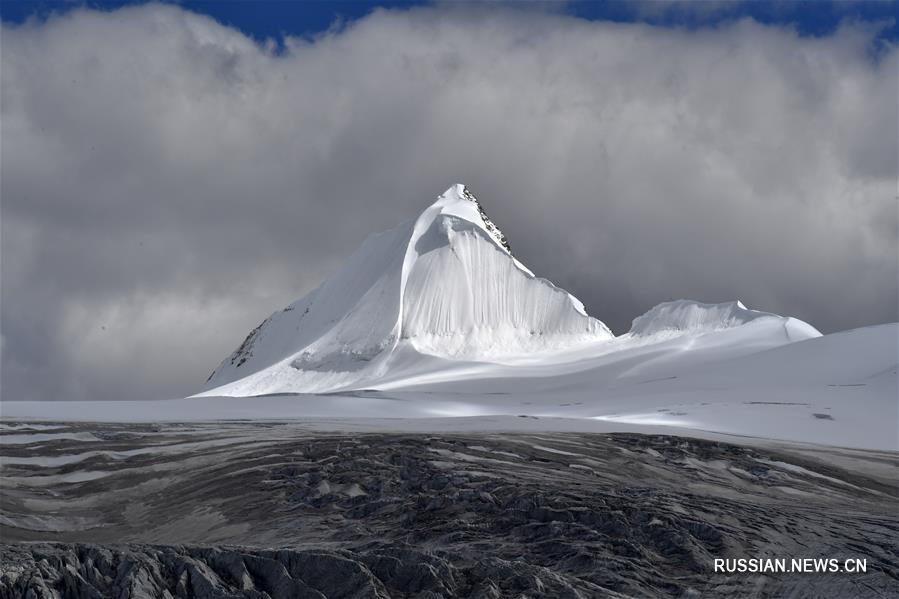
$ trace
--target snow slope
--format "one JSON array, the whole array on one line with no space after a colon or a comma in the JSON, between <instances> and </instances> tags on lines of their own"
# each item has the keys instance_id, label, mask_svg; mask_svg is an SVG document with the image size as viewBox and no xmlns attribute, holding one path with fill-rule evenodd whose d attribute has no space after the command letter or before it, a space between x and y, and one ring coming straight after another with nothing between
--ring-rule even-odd
<instances>
[{"instance_id":1,"label":"snow slope","mask_svg":"<svg viewBox=\"0 0 899 599\"><path fill-rule=\"evenodd\" d=\"M285 419L301 421L302 428L319 431L407 432L498 431L643 432L653 434L676 434L749 443L746 437L899 452L899 402L897 398L897 324L887 324L777 344L778 319L761 319L754 323L698 334L645 338L621 336L606 353L536 365L464 363L448 374L441 370L382 386L382 390L347 391L335 394L287 395L260 397L212 397L151 401L81 402L56 401L22 402L3 401L0 410L3 420L24 421L173 422L245 419L267 421Z\"/></svg>"}]
</instances>

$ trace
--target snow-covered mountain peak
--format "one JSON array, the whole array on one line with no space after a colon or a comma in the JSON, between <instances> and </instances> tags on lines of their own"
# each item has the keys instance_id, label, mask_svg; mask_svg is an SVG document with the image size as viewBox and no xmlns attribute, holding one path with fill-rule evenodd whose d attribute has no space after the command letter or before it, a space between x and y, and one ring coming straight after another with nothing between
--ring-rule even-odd
<instances>
[{"instance_id":1,"label":"snow-covered mountain peak","mask_svg":"<svg viewBox=\"0 0 899 599\"><path fill-rule=\"evenodd\" d=\"M462 199L467 191L466 185L462 183L455 183L448 188L444 193L440 195L438 199L452 199L457 200Z\"/></svg>"},{"instance_id":2,"label":"snow-covered mountain peak","mask_svg":"<svg viewBox=\"0 0 899 599\"><path fill-rule=\"evenodd\" d=\"M769 347L820 336L812 326L798 320L749 309L739 301L713 305L683 300L661 304L635 320L630 332L618 340L602 322L588 315L579 299L534 274L511 254L504 235L487 216L475 195L461 183L447 189L414 220L408 221L387 232L370 236L337 273L308 295L266 319L209 378L205 395L259 395L277 393L318 393L409 385L413 381L462 379L471 368L542 364L573 360L571 369L591 357L654 343L680 343L676 338L687 336L686 346L697 346L736 344L737 349Z\"/></svg>"},{"instance_id":3,"label":"snow-covered mountain peak","mask_svg":"<svg viewBox=\"0 0 899 599\"><path fill-rule=\"evenodd\" d=\"M373 386L388 377L432 367L434 359L453 361L498 361L543 355L611 339L613 335L603 323L587 314L582 303L566 291L533 274L511 254L505 236L487 216L477 198L463 184L455 184L417 217L387 232L369 237L342 269L313 292L265 320L220 366L207 381L208 394L249 395L283 392L318 392Z\"/></svg>"},{"instance_id":4,"label":"snow-covered mountain peak","mask_svg":"<svg viewBox=\"0 0 899 599\"><path fill-rule=\"evenodd\" d=\"M511 254L511 249L506 237L487 215L477 198L464 184L458 183L449 187L425 213L432 209L437 208L439 214L448 214L462 218L475 224L484 230L504 249Z\"/></svg>"}]
</instances>

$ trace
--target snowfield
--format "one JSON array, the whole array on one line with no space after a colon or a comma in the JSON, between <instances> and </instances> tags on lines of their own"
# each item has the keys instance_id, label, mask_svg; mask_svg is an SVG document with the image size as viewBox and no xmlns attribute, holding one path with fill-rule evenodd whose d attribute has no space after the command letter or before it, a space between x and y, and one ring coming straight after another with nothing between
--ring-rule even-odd
<instances>
[{"instance_id":1,"label":"snowfield","mask_svg":"<svg viewBox=\"0 0 899 599\"><path fill-rule=\"evenodd\" d=\"M629 332L616 338L602 322L588 315L579 299L528 271L513 255L504 236L466 187L455 184L417 218L388 232L370 237L341 270L316 290L265 320L212 374L200 394L186 399L150 402L2 402L2 417L11 420L159 421L251 419L304 419L324 430L473 431L477 430L632 431L646 430L687 431L693 435L735 435L868 449L899 450L897 379L899 329L895 323L824 335L801 320L749 309L738 301L712 305L683 300L661 304L635 319Z\"/></svg>"}]
</instances>

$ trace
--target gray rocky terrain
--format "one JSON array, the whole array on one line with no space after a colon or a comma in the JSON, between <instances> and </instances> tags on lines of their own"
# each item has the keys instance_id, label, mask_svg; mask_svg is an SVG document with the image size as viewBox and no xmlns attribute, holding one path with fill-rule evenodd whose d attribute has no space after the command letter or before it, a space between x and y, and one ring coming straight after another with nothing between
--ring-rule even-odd
<instances>
[{"instance_id":1,"label":"gray rocky terrain","mask_svg":"<svg viewBox=\"0 0 899 599\"><path fill-rule=\"evenodd\" d=\"M530 433L320 433L295 424L233 422L202 425L105 425L5 424L2 430L2 493L0 505L0 597L329 597L892 597L899 590L896 454L756 442L746 445L677 437L630 434ZM867 559L865 573L714 573L713 559L738 557L824 557Z\"/></svg>"}]
</instances>

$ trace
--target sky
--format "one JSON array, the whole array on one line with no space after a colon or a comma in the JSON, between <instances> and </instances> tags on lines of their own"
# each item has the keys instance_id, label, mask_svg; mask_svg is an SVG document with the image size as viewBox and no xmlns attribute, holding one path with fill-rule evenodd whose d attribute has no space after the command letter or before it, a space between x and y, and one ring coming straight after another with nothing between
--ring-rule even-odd
<instances>
[{"instance_id":1,"label":"sky","mask_svg":"<svg viewBox=\"0 0 899 599\"><path fill-rule=\"evenodd\" d=\"M370 235L416 216L453 182L468 184L525 265L581 298L590 313L622 334L637 316L659 302L683 297L711 303L740 299L750 307L804 319L825 333L898 320L897 97L896 3L780 3L740 2L394 3L184 2L176 4L13 1L0 3L0 399L158 399L195 393L209 374L263 318L318 286Z\"/></svg>"}]
</instances>

